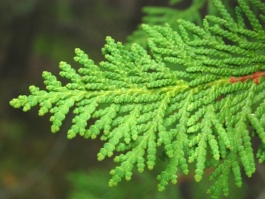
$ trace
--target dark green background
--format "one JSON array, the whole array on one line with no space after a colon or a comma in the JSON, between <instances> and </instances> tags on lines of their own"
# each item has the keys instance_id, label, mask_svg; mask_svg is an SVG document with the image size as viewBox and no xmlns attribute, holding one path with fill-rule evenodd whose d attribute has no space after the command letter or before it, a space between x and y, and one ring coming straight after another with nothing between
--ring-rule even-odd
<instances>
[{"instance_id":1,"label":"dark green background","mask_svg":"<svg viewBox=\"0 0 265 199\"><path fill-rule=\"evenodd\" d=\"M37 116L38 107L26 113L21 110L14 109L9 106L9 101L21 94L28 94L28 86L34 84L44 89L41 76L42 71L49 71L58 76L58 63L63 60L71 64L76 68L80 67L73 62L74 51L76 47L83 49L93 59L97 62L103 59L101 49L105 43L105 37L109 35L117 41L125 42L127 36L131 34L140 22L143 15L141 11L143 6L166 6L168 1L158 0L46 0L0 0L0 115L0 199L14 198L25 199L31 198L48 199L68 198L73 189L73 185L68 180L68 174L78 171L89 171L92 175L92 182L99 183L101 188L95 198L112 198L102 195L104 191L112 194L111 189L107 188L108 170L113 166L111 160L106 160L102 162L97 162L96 155L102 145L98 140L94 141L88 140L78 137L70 141L66 140L66 133L71 123L71 117L67 118L60 132L54 135L50 131L49 115L42 117ZM237 198L255 198L260 199L265 198L265 168L261 166L251 180L244 178L247 185L243 188L233 190L230 197ZM139 185L145 188L140 191L138 198L142 196L152 198L157 193L155 175L149 170L143 177L139 176L130 183L124 183L122 189L127 190L124 186L129 185L128 194L120 198L132 198L129 191L136 192ZM194 185L192 177L184 177L178 186L170 186L171 193L176 188L176 199L178 194L185 199L192 198L205 198L204 194L209 184ZM190 0L180 6L189 6ZM103 174L96 169L101 167ZM112 191L119 192L119 188ZM84 180L80 178L80 182Z\"/></svg>"}]
</instances>

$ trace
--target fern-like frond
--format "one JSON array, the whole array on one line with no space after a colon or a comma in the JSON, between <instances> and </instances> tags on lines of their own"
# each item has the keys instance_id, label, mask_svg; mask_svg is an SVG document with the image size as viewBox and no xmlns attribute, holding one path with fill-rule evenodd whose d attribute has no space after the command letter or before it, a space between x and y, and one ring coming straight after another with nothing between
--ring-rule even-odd
<instances>
[{"instance_id":1,"label":"fern-like frond","mask_svg":"<svg viewBox=\"0 0 265 199\"><path fill-rule=\"evenodd\" d=\"M232 171L237 186L241 186L241 177L240 166L242 165L247 176L251 176L255 171L255 159L251 140L254 135L261 139L257 157L261 163L265 160L265 95L264 91L265 85L265 47L264 43L265 35L264 24L265 4L257 0L238 0L238 6L235 10L236 19L232 17L220 0L213 1L221 16L206 16L201 27L181 19L177 21L177 28L173 29L170 25L152 27L148 25L141 26L149 34L148 43L150 54L138 44L133 44L129 51L119 42L115 42L111 37L107 37L105 47L101 50L107 60L97 65L80 49L76 49L75 61L84 66L77 71L64 61L60 63L60 76L68 79L69 83L64 85L48 72L43 73L44 82L46 86L46 91L34 86L30 87L30 96L22 95L10 102L13 107L18 108L23 107L23 111L28 111L32 106L40 105L39 116L51 112L52 132L57 132L60 128L71 107L75 107L73 123L68 132L68 138L73 138L78 134L85 137L94 139L99 136L105 143L98 153L98 160L114 156L114 161L120 164L110 172L112 176L108 186L115 186L124 178L130 181L133 168L137 166L138 172L143 172L146 167L152 170L157 163L158 151L162 148L168 160L167 166L157 178L159 182L158 189L163 191L169 182L177 183L179 170L185 174L189 174L189 165L194 162L196 166L194 177L196 181L201 181L205 168L212 167L216 168L209 179L217 181L209 190L215 199L221 193L228 194L228 176ZM258 9L261 14L257 16L252 12L252 7ZM88 122L92 117L95 122L88 127ZM243 19L248 20L248 25Z\"/></svg>"},{"instance_id":2,"label":"fern-like frond","mask_svg":"<svg viewBox=\"0 0 265 199\"><path fill-rule=\"evenodd\" d=\"M163 25L166 23L170 25L173 29L177 28L176 20L179 19L183 19L200 24L201 24L202 20L202 18L199 11L205 5L206 1L207 0L192 0L191 4L188 8L182 9L178 9L171 7L159 7L147 6L143 8L143 13L147 15L142 18L142 23L147 24L150 26L159 25ZM141 45L142 46L147 47L147 41L148 35L139 25L139 28L135 31L131 35L127 37L128 42L127 45L133 43L137 43ZM169 1L170 6L171 5L182 2L184 0L173 0Z\"/></svg>"}]
</instances>

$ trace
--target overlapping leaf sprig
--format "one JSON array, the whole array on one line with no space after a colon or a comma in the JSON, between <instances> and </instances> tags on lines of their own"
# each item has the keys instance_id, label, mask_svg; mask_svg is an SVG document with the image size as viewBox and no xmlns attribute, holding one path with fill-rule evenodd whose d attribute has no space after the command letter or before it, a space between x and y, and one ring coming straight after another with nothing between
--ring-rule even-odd
<instances>
[{"instance_id":1,"label":"overlapping leaf sprig","mask_svg":"<svg viewBox=\"0 0 265 199\"><path fill-rule=\"evenodd\" d=\"M228 175L232 172L237 186L241 186L241 164L248 177L255 172L255 155L262 163L265 159L265 95L264 91L265 83L262 71L265 71L265 33L264 29L265 17L265 4L258 0L238 0L238 5L235 9L235 19L229 14L220 0L213 1L221 16L205 16L202 28L188 21L178 20L178 28L173 30L169 25L152 27L147 25L141 26L149 35L148 42L150 53L137 44L133 44L129 51L119 42L115 42L111 37L107 37L106 44L102 50L106 60L97 65L80 49L76 49L75 61L84 66L77 71L64 61L60 63L60 76L68 79L69 83L64 85L53 75L48 72L43 72L43 76L46 90L41 90L35 86L30 86L30 96L22 95L10 102L13 107L18 108L23 107L23 111L28 111L32 106L40 105L39 116L51 112L52 132L58 132L71 107L75 107L73 123L68 132L68 138L73 138L78 134L85 137L94 139L99 136L105 143L98 153L98 160L114 156L114 160L119 165L110 172L112 176L109 182L109 186L115 186L124 178L129 181L133 175L132 171L135 166L139 172L143 172L145 168L152 169L156 166L159 148L165 152L167 159L167 166L156 179L160 180L157 188L161 191L167 186L168 182L177 183L180 169L184 174L189 174L189 165L194 162L196 167L194 179L200 181L207 167L213 167L214 171L209 178L217 180L208 191L213 198L218 197L221 193L228 194ZM251 140L253 136L259 137L261 141L258 152L254 155ZM256 8L258 16L251 10L252 6ZM252 77L253 72L258 75ZM90 124L91 118L94 123Z\"/></svg>"},{"instance_id":2,"label":"overlapping leaf sprig","mask_svg":"<svg viewBox=\"0 0 265 199\"><path fill-rule=\"evenodd\" d=\"M178 6L175 6L175 8L171 7L164 7L144 6L143 11L146 15L142 18L142 22L151 26L156 25L164 25L165 23L169 24L174 30L178 25L176 22L177 19L183 19L200 24L201 24L202 20L202 18L200 14L200 9L202 9L205 5L207 1L208 0L192 0L187 8L183 9L178 9L177 10ZM144 47L148 46L147 45L147 41L148 35L139 25L139 28L132 33L132 34L127 37L127 41L126 45L128 45L128 46L132 43L137 43ZM173 5L176 4L181 3L184 1L182 0L169 0L169 5ZM209 5L207 6L210 8L213 6Z\"/></svg>"}]
</instances>

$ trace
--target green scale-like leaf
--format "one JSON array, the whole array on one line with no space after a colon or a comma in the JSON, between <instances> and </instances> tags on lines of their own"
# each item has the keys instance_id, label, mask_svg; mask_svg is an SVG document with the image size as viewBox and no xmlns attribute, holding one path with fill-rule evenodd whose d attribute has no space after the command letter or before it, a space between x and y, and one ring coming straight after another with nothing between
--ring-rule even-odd
<instances>
[{"instance_id":1,"label":"green scale-like leaf","mask_svg":"<svg viewBox=\"0 0 265 199\"><path fill-rule=\"evenodd\" d=\"M232 171L237 187L242 184L240 166L242 165L247 176L251 176L255 171L255 155L262 163L265 159L265 95L264 91L265 49L264 41L265 35L264 26L265 4L257 0L238 1L239 5L235 9L235 20L225 8L221 1L214 0L213 3L221 16L206 16L201 26L197 26L191 22L179 19L173 28L168 24L161 26L142 25L143 30L149 35L148 41L149 51L134 43L128 51L120 42L115 42L111 37L107 37L106 44L102 50L106 60L97 65L81 49L75 49L76 56L74 60L84 66L77 71L64 61L60 63L60 76L69 80L68 84L64 85L54 76L48 72L42 72L47 92L34 86L30 86L30 96L23 95L9 102L13 107L18 108L22 107L24 111L28 111L32 106L40 105L39 116L51 112L52 132L58 132L63 121L73 106L73 123L68 132L68 138L73 138L78 134L87 138L96 139L99 135L101 140L105 142L98 154L98 160L102 160L106 157L111 157L118 152L114 159L119 165L110 172L112 176L108 186L115 186L124 178L129 181L133 174L133 168L137 166L138 172L143 172L145 168L152 169L158 164L159 150L163 149L164 159L167 163L164 169L157 177L159 181L158 190L164 190L169 181L176 184L180 171L187 175L190 169L189 165L195 163L195 180L200 181L207 166L215 169L210 178L217 181L208 191L213 194L213 198L218 197L221 193L228 194L228 176ZM253 136L257 136L261 141L257 154L254 155L251 140ZM255 7L257 11L261 13L260 17L254 14L251 8ZM262 74L258 77L250 76L253 74ZM248 20L249 28L244 19ZM243 75L248 78L241 79Z\"/></svg>"}]
</instances>

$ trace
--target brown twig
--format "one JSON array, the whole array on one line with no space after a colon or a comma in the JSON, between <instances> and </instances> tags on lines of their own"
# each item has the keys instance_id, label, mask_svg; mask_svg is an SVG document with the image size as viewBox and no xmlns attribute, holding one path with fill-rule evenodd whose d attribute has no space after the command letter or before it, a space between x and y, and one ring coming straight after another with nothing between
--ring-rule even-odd
<instances>
[{"instance_id":1,"label":"brown twig","mask_svg":"<svg viewBox=\"0 0 265 199\"><path fill-rule=\"evenodd\" d=\"M260 71L256 72L250 75L242 76L238 78L233 76L231 78L230 76L230 81L231 83L240 82L238 81L244 82L249 79L252 79L254 83L259 84L260 80L260 77L265 77L265 72L263 71Z\"/></svg>"}]
</instances>

